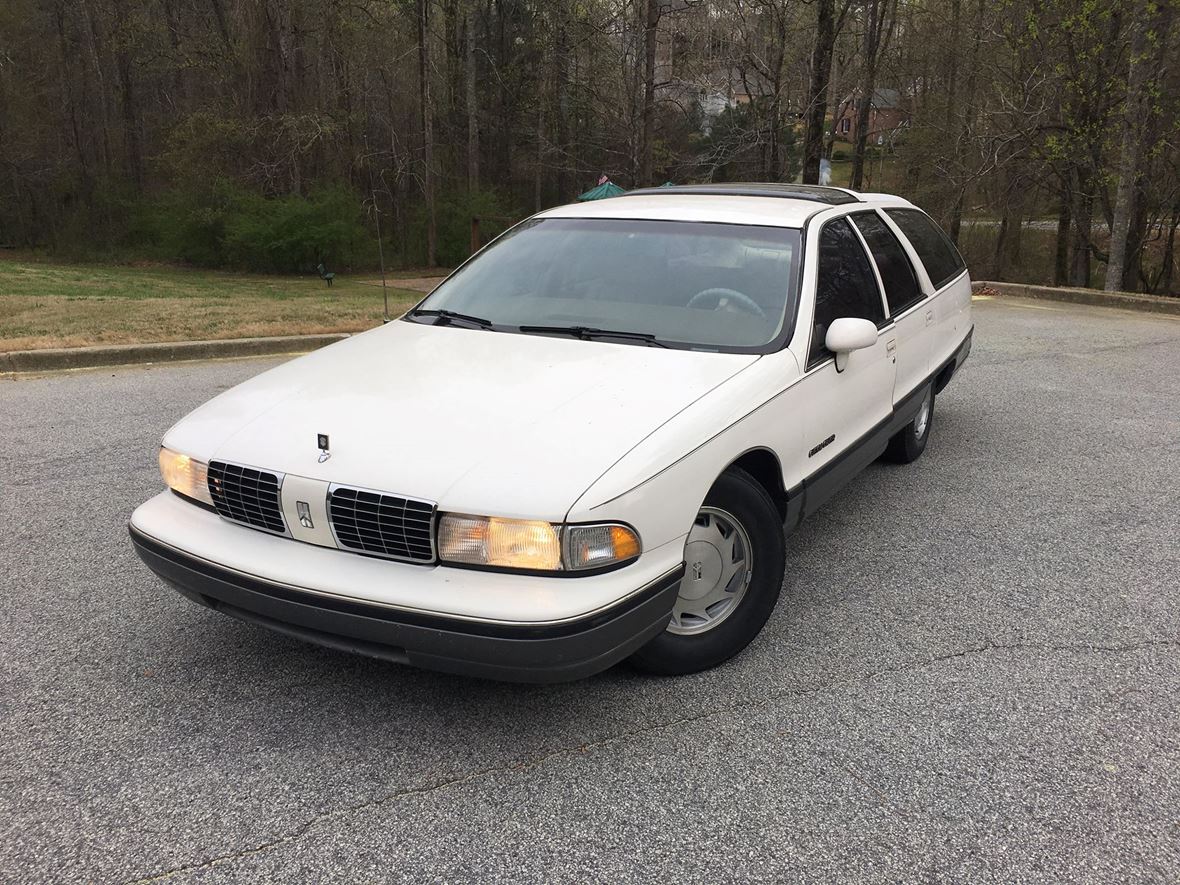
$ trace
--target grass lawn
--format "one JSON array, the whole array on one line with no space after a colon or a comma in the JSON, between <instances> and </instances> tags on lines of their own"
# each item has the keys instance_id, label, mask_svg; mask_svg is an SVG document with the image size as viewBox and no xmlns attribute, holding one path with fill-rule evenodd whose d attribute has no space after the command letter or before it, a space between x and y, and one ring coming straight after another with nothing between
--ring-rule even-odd
<instances>
[{"instance_id":1,"label":"grass lawn","mask_svg":"<svg viewBox=\"0 0 1180 885\"><path fill-rule=\"evenodd\" d=\"M896 192L901 183L903 171L900 160L896 155L886 153L883 158L875 147L870 146L864 169L864 183L860 190L870 192ZM830 185L838 187L849 187L852 173L852 146L838 142L835 149L844 153L842 158L832 160Z\"/></svg>"},{"instance_id":2,"label":"grass lawn","mask_svg":"<svg viewBox=\"0 0 1180 885\"><path fill-rule=\"evenodd\" d=\"M0 351L93 345L358 331L378 325L382 318L382 290L376 274L337 277L331 289L316 276L267 276L161 267L150 268L52 263L18 255L0 255ZM423 292L395 288L398 280L390 280L390 313L396 316L423 297ZM424 276L422 271L397 274L402 279Z\"/></svg>"}]
</instances>

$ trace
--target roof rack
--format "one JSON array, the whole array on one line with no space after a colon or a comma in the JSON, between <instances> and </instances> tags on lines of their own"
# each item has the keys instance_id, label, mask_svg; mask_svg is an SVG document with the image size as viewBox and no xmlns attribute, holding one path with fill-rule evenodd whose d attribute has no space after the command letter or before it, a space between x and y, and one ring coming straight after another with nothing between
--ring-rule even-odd
<instances>
[{"instance_id":1,"label":"roof rack","mask_svg":"<svg viewBox=\"0 0 1180 885\"><path fill-rule=\"evenodd\" d=\"M667 185L660 187L635 189L625 195L687 195L746 196L771 197L806 200L834 205L862 202L856 194L837 188L798 184L776 183L709 183L690 185Z\"/></svg>"}]
</instances>

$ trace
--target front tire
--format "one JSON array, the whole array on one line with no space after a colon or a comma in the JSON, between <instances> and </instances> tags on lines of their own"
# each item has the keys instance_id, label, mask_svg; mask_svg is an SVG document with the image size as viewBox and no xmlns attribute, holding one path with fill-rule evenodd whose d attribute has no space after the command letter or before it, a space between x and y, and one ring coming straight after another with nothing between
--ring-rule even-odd
<instances>
[{"instance_id":1,"label":"front tire","mask_svg":"<svg viewBox=\"0 0 1180 885\"><path fill-rule=\"evenodd\" d=\"M932 385L926 389L919 411L913 420L890 439L884 456L885 460L900 464L908 464L917 460L925 450L929 437L934 415L934 393Z\"/></svg>"},{"instance_id":2,"label":"front tire","mask_svg":"<svg viewBox=\"0 0 1180 885\"><path fill-rule=\"evenodd\" d=\"M782 521L765 488L740 468L729 468L709 492L689 534L685 550L686 570L667 630L635 653L631 660L642 670L662 675L681 675L708 669L737 655L758 635L771 613L782 589L785 565L785 549Z\"/></svg>"}]
</instances>

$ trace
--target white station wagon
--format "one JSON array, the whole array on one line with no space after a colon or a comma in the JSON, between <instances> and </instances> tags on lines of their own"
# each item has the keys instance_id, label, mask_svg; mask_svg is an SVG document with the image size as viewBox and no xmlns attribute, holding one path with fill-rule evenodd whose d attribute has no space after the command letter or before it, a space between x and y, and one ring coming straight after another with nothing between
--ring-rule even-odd
<instances>
[{"instance_id":1,"label":"white station wagon","mask_svg":"<svg viewBox=\"0 0 1180 885\"><path fill-rule=\"evenodd\" d=\"M807 186L750 184L668 187L539 213L489 244L401 319L279 366L221 394L183 419L163 438L159 461L167 490L136 509L129 525L135 548L150 568L186 596L217 611L312 642L422 667L508 680L557 681L587 676L628 658L652 673L682 674L713 666L745 649L770 617L784 580L784 537L864 467L882 456L903 464L919 457L929 441L936 398L968 355L972 333L969 278L957 250L927 215L898 197Z\"/></svg>"}]
</instances>

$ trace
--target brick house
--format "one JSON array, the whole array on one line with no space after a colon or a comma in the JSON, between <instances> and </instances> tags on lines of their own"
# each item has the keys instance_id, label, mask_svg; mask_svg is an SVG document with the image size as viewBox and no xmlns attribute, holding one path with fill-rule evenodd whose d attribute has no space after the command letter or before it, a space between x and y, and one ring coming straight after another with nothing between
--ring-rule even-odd
<instances>
[{"instance_id":1,"label":"brick house","mask_svg":"<svg viewBox=\"0 0 1180 885\"><path fill-rule=\"evenodd\" d=\"M903 106L900 92L894 89L883 88L874 90L868 118L868 144L885 144L891 142L898 131L908 125L909 115ZM854 93L842 100L834 125L834 134L837 139L852 142L856 140L858 95Z\"/></svg>"}]
</instances>

